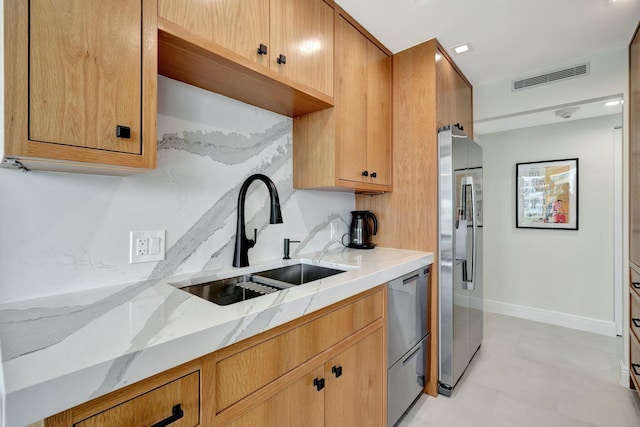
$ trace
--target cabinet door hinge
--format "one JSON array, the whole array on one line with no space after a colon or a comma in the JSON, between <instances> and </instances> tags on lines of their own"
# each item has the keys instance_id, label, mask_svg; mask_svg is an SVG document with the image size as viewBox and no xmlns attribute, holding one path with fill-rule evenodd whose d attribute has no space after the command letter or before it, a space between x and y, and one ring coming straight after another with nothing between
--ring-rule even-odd
<instances>
[{"instance_id":1,"label":"cabinet door hinge","mask_svg":"<svg viewBox=\"0 0 640 427\"><path fill-rule=\"evenodd\" d=\"M24 166L19 160L11 158L3 158L1 166L4 167L18 169L24 171L22 172L27 172L30 170Z\"/></svg>"}]
</instances>

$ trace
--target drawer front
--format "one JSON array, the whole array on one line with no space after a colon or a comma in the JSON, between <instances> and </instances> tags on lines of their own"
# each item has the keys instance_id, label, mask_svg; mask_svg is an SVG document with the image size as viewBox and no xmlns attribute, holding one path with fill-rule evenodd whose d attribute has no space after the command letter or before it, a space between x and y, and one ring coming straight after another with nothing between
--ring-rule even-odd
<instances>
[{"instance_id":1,"label":"drawer front","mask_svg":"<svg viewBox=\"0 0 640 427\"><path fill-rule=\"evenodd\" d=\"M635 292L631 291L630 294L630 329L632 332L632 334L635 333L636 337L640 339L640 297Z\"/></svg>"},{"instance_id":2,"label":"drawer front","mask_svg":"<svg viewBox=\"0 0 640 427\"><path fill-rule=\"evenodd\" d=\"M640 296L640 272L636 271L632 266L630 269L630 281L631 279L630 285L630 289L631 289L636 292L637 295Z\"/></svg>"},{"instance_id":3,"label":"drawer front","mask_svg":"<svg viewBox=\"0 0 640 427\"><path fill-rule=\"evenodd\" d=\"M216 362L216 414L241 399L269 383L361 329L382 317L384 313L383 300L383 292L380 291L274 337L268 340Z\"/></svg>"},{"instance_id":4,"label":"drawer front","mask_svg":"<svg viewBox=\"0 0 640 427\"><path fill-rule=\"evenodd\" d=\"M152 426L163 421L168 422L172 420L171 427L193 427L199 425L200 413L200 378L199 371L192 373L104 411L82 421L75 423L74 426L81 427L116 426Z\"/></svg>"},{"instance_id":5,"label":"drawer front","mask_svg":"<svg viewBox=\"0 0 640 427\"><path fill-rule=\"evenodd\" d=\"M410 406L413 402L423 391L426 380L425 372L428 365L427 357L428 359L428 337L425 337L417 344L406 353L393 365L388 370L388 382L387 386L388 390L387 394L388 398L388 426L393 426Z\"/></svg>"},{"instance_id":6,"label":"drawer front","mask_svg":"<svg viewBox=\"0 0 640 427\"><path fill-rule=\"evenodd\" d=\"M630 374L634 380L636 387L638 393L640 394L640 343L636 337L632 333L630 339L630 354L631 352L630 361Z\"/></svg>"}]
</instances>

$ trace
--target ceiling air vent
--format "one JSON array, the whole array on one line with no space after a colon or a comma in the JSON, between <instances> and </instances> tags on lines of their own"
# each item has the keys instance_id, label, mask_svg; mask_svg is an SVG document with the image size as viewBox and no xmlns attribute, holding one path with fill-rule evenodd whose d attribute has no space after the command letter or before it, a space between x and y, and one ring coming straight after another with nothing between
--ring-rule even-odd
<instances>
[{"instance_id":1,"label":"ceiling air vent","mask_svg":"<svg viewBox=\"0 0 640 427\"><path fill-rule=\"evenodd\" d=\"M582 64L536 76L532 76L527 78L512 81L512 91L517 91L532 87L551 83L562 80L589 75L589 69L590 71L589 63Z\"/></svg>"}]
</instances>

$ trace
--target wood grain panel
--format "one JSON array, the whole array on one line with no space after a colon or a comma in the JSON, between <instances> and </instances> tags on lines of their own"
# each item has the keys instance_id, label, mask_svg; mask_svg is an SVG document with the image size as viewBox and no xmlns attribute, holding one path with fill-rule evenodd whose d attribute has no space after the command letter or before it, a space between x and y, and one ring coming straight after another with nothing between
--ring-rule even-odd
<instances>
[{"instance_id":1,"label":"wood grain panel","mask_svg":"<svg viewBox=\"0 0 640 427\"><path fill-rule=\"evenodd\" d=\"M373 197L362 195L356 196L356 208L372 210L379 219L379 229L374 241L380 246L428 251L433 252L438 260L438 222L437 191L438 165L437 136L438 120L472 124L472 103L470 86L464 77L459 75L457 69L442 52L438 52L439 45L435 38L393 56L393 192ZM429 380L424 391L437 396L438 365L438 268L433 268L431 274L431 283L429 293L429 319L432 326L429 348Z\"/></svg>"},{"instance_id":2,"label":"wood grain panel","mask_svg":"<svg viewBox=\"0 0 640 427\"><path fill-rule=\"evenodd\" d=\"M5 4L5 39L13 41L5 44L5 158L16 159L30 169L121 175L132 174L156 166L157 13L156 1L126 2L126 7L117 7L123 2L101 3L74 0L49 2L31 2L32 14L27 0L8 0ZM132 140L118 140L115 136L115 124L131 124ZM132 54L129 48L136 48L136 64L130 69L120 64L120 53L125 65ZM29 85L30 46L32 50L32 89ZM50 53L59 52L64 61L56 60L51 63ZM128 13L131 3L137 8L132 18ZM128 120L119 115L136 110ZM119 19L124 21L123 31L119 26ZM34 115L30 118L30 98ZM135 18L135 36L131 22ZM125 77L115 76L122 71ZM48 142L35 141L36 137ZM29 45L30 31L33 38ZM74 139L56 140L61 137ZM84 35L81 40L76 33ZM55 15L62 20L52 19Z\"/></svg>"},{"instance_id":3,"label":"wood grain panel","mask_svg":"<svg viewBox=\"0 0 640 427\"><path fill-rule=\"evenodd\" d=\"M365 338L325 364L326 389L325 394L325 426L358 427L363 426L380 427L386 425L384 393L386 386L386 374L383 356L386 350L381 328ZM339 367L343 370L341 376L337 377L332 373L332 367Z\"/></svg>"},{"instance_id":4,"label":"wood grain panel","mask_svg":"<svg viewBox=\"0 0 640 427\"><path fill-rule=\"evenodd\" d=\"M194 34L172 22L158 18L158 70L159 74L269 110L291 117L307 114L333 106L333 98L305 85L295 82L240 55Z\"/></svg>"},{"instance_id":5,"label":"wood grain panel","mask_svg":"<svg viewBox=\"0 0 640 427\"><path fill-rule=\"evenodd\" d=\"M636 338L640 340L640 297L636 291L630 289L630 321L629 319L630 334L635 334Z\"/></svg>"},{"instance_id":6,"label":"wood grain panel","mask_svg":"<svg viewBox=\"0 0 640 427\"><path fill-rule=\"evenodd\" d=\"M159 16L177 24L197 35L267 67L269 66L268 55L258 55L257 51L260 44L270 47L269 27L269 0L158 0L158 12Z\"/></svg>"},{"instance_id":7,"label":"wood grain panel","mask_svg":"<svg viewBox=\"0 0 640 427\"><path fill-rule=\"evenodd\" d=\"M318 112L293 118L293 188L314 188L331 187L335 185L336 167L336 157L335 108L329 108Z\"/></svg>"},{"instance_id":8,"label":"wood grain panel","mask_svg":"<svg viewBox=\"0 0 640 427\"><path fill-rule=\"evenodd\" d=\"M366 94L367 106L366 110L367 114L367 164L370 174L370 182L375 184L391 186L392 178L391 174L392 168L392 116L392 80L391 57L381 50L373 42L367 41L367 90ZM376 174L375 178L371 176L372 172Z\"/></svg>"},{"instance_id":9,"label":"wood grain panel","mask_svg":"<svg viewBox=\"0 0 640 427\"><path fill-rule=\"evenodd\" d=\"M300 426L311 427L324 427L324 410L325 406L324 391L318 391L313 384L314 379L324 379L324 371L322 367L318 367L303 376L298 380L269 399L227 424L216 424L220 426L231 427L296 427Z\"/></svg>"},{"instance_id":10,"label":"wood grain panel","mask_svg":"<svg viewBox=\"0 0 640 427\"><path fill-rule=\"evenodd\" d=\"M191 427L199 425L199 374L196 372L181 378L132 400L128 401L85 420L74 424L77 427L126 426L143 426L155 424L172 416L172 408L179 403L184 414L182 418L171 424L176 427Z\"/></svg>"},{"instance_id":11,"label":"wood grain panel","mask_svg":"<svg viewBox=\"0 0 640 427\"><path fill-rule=\"evenodd\" d=\"M336 102L336 144L337 150L336 167L337 179L341 180L358 182L367 180L361 175L363 171L367 170L367 66L367 39L345 19L341 17L337 20L336 39L337 51L336 68L337 79Z\"/></svg>"},{"instance_id":12,"label":"wood grain panel","mask_svg":"<svg viewBox=\"0 0 640 427\"><path fill-rule=\"evenodd\" d=\"M293 80L309 86L329 96L333 96L334 52L334 11L330 5L321 0L272 0L270 11L271 20L270 33L271 38L270 63L270 68ZM277 64L277 57L281 54L286 55L286 64Z\"/></svg>"},{"instance_id":13,"label":"wood grain panel","mask_svg":"<svg viewBox=\"0 0 640 427\"><path fill-rule=\"evenodd\" d=\"M142 39L141 26L142 6L140 2L122 0L107 2L89 2L81 0L30 0L29 99L29 136L31 140L114 151L141 154L141 59ZM131 139L125 139L116 137L116 125L131 127Z\"/></svg>"},{"instance_id":14,"label":"wood grain panel","mask_svg":"<svg viewBox=\"0 0 640 427\"><path fill-rule=\"evenodd\" d=\"M225 352L217 353L216 376L216 412L220 412L234 403L305 362L314 356L382 317L384 312L382 292L378 292L309 322L225 358Z\"/></svg>"},{"instance_id":15,"label":"wood grain panel","mask_svg":"<svg viewBox=\"0 0 640 427\"><path fill-rule=\"evenodd\" d=\"M436 55L436 79L437 91L436 95L437 115L437 124L438 128L444 126L457 123L461 124L466 135L473 139L472 102L472 89L464 77L460 74L455 66L443 50L439 48Z\"/></svg>"},{"instance_id":16,"label":"wood grain panel","mask_svg":"<svg viewBox=\"0 0 640 427\"><path fill-rule=\"evenodd\" d=\"M630 368L629 366L630 377L635 387L639 397L640 395L640 375L636 374L636 372L640 373L640 342L636 336L633 333L630 337Z\"/></svg>"},{"instance_id":17,"label":"wood grain panel","mask_svg":"<svg viewBox=\"0 0 640 427\"><path fill-rule=\"evenodd\" d=\"M202 359L198 359L110 393L45 419L45 427L98 426L114 425L125 426L152 425L170 416L174 405L180 404L185 416L174 425L183 427L200 425L200 369Z\"/></svg>"},{"instance_id":18,"label":"wood grain panel","mask_svg":"<svg viewBox=\"0 0 640 427\"><path fill-rule=\"evenodd\" d=\"M629 199L630 255L629 253L630 262L640 268L640 23L629 47L629 142Z\"/></svg>"}]
</instances>

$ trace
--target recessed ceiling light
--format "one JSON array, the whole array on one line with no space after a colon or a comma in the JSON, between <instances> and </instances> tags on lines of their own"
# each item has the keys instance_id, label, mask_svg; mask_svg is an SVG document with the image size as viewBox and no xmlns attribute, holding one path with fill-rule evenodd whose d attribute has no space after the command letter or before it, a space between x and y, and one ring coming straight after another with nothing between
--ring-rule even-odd
<instances>
[{"instance_id":1,"label":"recessed ceiling light","mask_svg":"<svg viewBox=\"0 0 640 427\"><path fill-rule=\"evenodd\" d=\"M610 107L619 105L623 103L623 101L621 100L612 100L604 103L605 108L606 107Z\"/></svg>"},{"instance_id":2,"label":"recessed ceiling light","mask_svg":"<svg viewBox=\"0 0 640 427\"><path fill-rule=\"evenodd\" d=\"M467 43L462 44L454 47L452 49L455 54L461 54L472 50L472 48L471 44L467 42Z\"/></svg>"}]
</instances>

